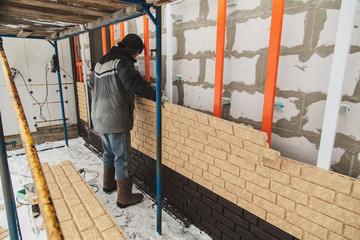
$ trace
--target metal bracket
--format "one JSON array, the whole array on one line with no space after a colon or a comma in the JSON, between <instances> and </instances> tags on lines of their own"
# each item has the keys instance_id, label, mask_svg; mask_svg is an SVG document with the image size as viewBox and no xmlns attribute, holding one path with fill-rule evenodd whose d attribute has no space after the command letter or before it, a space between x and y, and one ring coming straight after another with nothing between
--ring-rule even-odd
<instances>
[{"instance_id":1,"label":"metal bracket","mask_svg":"<svg viewBox=\"0 0 360 240\"><path fill-rule=\"evenodd\" d=\"M278 110L283 111L284 109L284 102L275 102L274 105L273 110Z\"/></svg>"},{"instance_id":2,"label":"metal bracket","mask_svg":"<svg viewBox=\"0 0 360 240\"><path fill-rule=\"evenodd\" d=\"M339 113L343 113L348 114L350 110L349 106L347 105L341 105L339 111Z\"/></svg>"},{"instance_id":3,"label":"metal bracket","mask_svg":"<svg viewBox=\"0 0 360 240\"><path fill-rule=\"evenodd\" d=\"M183 20L183 18L182 14L177 15L175 14L171 14L171 18L175 21L178 22Z\"/></svg>"},{"instance_id":4,"label":"metal bracket","mask_svg":"<svg viewBox=\"0 0 360 240\"><path fill-rule=\"evenodd\" d=\"M223 97L221 103L221 105L226 105L231 104L231 98L229 98Z\"/></svg>"}]
</instances>

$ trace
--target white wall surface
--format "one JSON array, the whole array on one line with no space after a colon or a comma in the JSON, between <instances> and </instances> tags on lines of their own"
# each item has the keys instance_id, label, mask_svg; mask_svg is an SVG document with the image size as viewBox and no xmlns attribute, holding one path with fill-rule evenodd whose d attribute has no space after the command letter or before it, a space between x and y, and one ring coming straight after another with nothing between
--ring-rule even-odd
<instances>
[{"instance_id":1,"label":"white wall surface","mask_svg":"<svg viewBox=\"0 0 360 240\"><path fill-rule=\"evenodd\" d=\"M46 68L52 57L55 51L52 45L48 42L44 40L27 39L9 38L3 37L5 52L10 66L19 70L23 77L28 87L29 91L33 92L32 96L37 100L32 99L20 74L15 75L14 80L18 90L29 126L32 132L36 131L35 123L40 127L62 124L62 120L57 73L47 72L47 78L48 84L46 84ZM65 110L65 116L69 119L68 123L72 124L76 123L75 99L72 76L70 48L69 42L67 39L58 42L60 70L62 82L63 100L69 102L64 104ZM0 104L5 136L19 134L18 128L7 88L3 71L1 71L0 78ZM41 119L40 112L40 108L36 101L43 105L42 110L42 115L45 119ZM46 87L48 87L48 94L46 98Z\"/></svg>"}]
</instances>

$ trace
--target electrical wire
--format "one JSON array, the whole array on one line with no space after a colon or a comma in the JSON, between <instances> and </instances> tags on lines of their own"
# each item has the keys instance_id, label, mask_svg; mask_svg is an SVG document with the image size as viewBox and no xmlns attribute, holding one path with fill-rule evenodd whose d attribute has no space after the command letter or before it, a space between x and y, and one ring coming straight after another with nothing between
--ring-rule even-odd
<instances>
[{"instance_id":1,"label":"electrical wire","mask_svg":"<svg viewBox=\"0 0 360 240\"><path fill-rule=\"evenodd\" d=\"M59 66L62 71L65 72L66 76L67 74L73 81L73 77L62 68Z\"/></svg>"},{"instance_id":2,"label":"electrical wire","mask_svg":"<svg viewBox=\"0 0 360 240\"><path fill-rule=\"evenodd\" d=\"M43 114L43 107L46 101L47 101L48 93L48 89L47 72L47 65L46 67L46 77L45 75L46 83L46 96L44 102L42 104L38 102L38 100L32 95L31 91L28 86L25 80L25 79L22 74L19 70L13 67L12 66L11 70L15 71L15 74L18 73L21 77L29 94L34 101L38 104L40 109L39 116L42 120L47 121ZM17 75L13 76L15 77Z\"/></svg>"},{"instance_id":3,"label":"electrical wire","mask_svg":"<svg viewBox=\"0 0 360 240\"><path fill-rule=\"evenodd\" d=\"M83 177L88 183L90 187L92 187L94 192L97 193L99 189L99 187L94 184L89 183L91 182L98 178L99 174L98 172L90 170L85 170L85 168L81 168L79 171L78 169L79 173L83 173ZM86 180L86 172L95 173L96 175L95 177L89 180ZM95 191L94 189L95 187Z\"/></svg>"}]
</instances>

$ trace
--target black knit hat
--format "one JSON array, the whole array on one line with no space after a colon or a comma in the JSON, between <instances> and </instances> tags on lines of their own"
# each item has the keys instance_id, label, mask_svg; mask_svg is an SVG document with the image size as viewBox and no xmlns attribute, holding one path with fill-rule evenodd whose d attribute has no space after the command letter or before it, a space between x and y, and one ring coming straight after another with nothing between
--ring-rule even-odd
<instances>
[{"instance_id":1,"label":"black knit hat","mask_svg":"<svg viewBox=\"0 0 360 240\"><path fill-rule=\"evenodd\" d=\"M134 34L131 33L126 35L119 44L120 47L121 43L127 48L132 55L134 55L138 53L139 53L140 55L144 48L144 45L142 40L138 35Z\"/></svg>"}]
</instances>

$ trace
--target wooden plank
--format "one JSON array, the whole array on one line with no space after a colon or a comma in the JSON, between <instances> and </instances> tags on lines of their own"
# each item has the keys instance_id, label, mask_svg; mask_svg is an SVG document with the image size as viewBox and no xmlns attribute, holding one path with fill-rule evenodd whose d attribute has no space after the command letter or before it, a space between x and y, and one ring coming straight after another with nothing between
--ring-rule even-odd
<instances>
[{"instance_id":1,"label":"wooden plank","mask_svg":"<svg viewBox=\"0 0 360 240\"><path fill-rule=\"evenodd\" d=\"M56 2L63 3L74 4L83 6L96 8L105 10L109 10L113 12L131 5L131 4L118 1L119 0L104 0L100 1L96 0L70 0L72 1L66 0L59 0Z\"/></svg>"},{"instance_id":2,"label":"wooden plank","mask_svg":"<svg viewBox=\"0 0 360 240\"><path fill-rule=\"evenodd\" d=\"M80 15L102 17L109 14L113 12L113 11L98 9L93 9L95 8L90 9L85 6L77 6L69 4L63 3L51 2L47 0L34 0L30 1L26 0L4 0L1 2L6 3L13 3L11 4L15 6L30 7L35 7L42 10L49 12L49 11L53 11L57 12L59 11L68 12L72 12L73 14Z\"/></svg>"},{"instance_id":3,"label":"wooden plank","mask_svg":"<svg viewBox=\"0 0 360 240\"><path fill-rule=\"evenodd\" d=\"M31 7L24 7L20 5L16 6L8 4L1 4L1 12L12 14L16 16L18 16L32 18L35 20L40 19L44 19L53 21L70 22L70 23L83 24L96 19L96 17L83 15L81 16L72 14L71 12L61 12L57 11L49 12L43 11L39 9Z\"/></svg>"}]
</instances>

